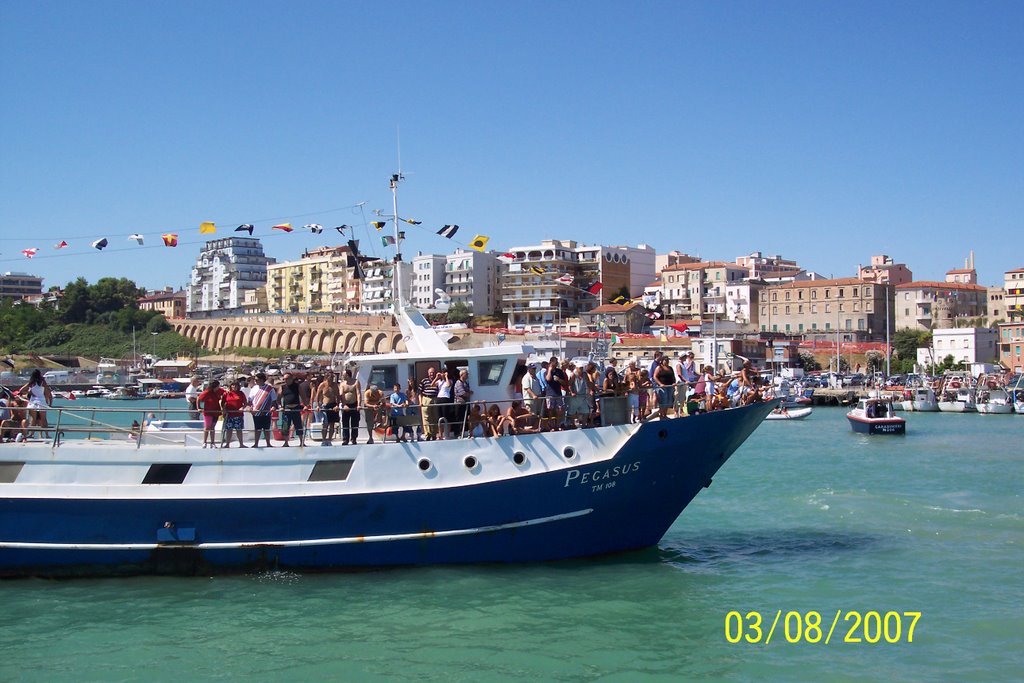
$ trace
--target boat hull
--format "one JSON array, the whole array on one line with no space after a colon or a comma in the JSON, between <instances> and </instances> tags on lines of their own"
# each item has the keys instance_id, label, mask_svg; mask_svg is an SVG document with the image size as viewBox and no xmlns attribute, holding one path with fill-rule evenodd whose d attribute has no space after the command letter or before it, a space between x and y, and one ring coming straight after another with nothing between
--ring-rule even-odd
<instances>
[{"instance_id":1,"label":"boat hull","mask_svg":"<svg viewBox=\"0 0 1024 683\"><path fill-rule=\"evenodd\" d=\"M876 435L901 435L905 434L906 428L906 421L902 418L861 418L856 416L848 415L847 416L853 431L857 433Z\"/></svg>"},{"instance_id":2,"label":"boat hull","mask_svg":"<svg viewBox=\"0 0 1024 683\"><path fill-rule=\"evenodd\" d=\"M993 403L980 403L975 406L976 411L980 414L1011 414L1015 411L1013 405L1008 403Z\"/></svg>"},{"instance_id":3,"label":"boat hull","mask_svg":"<svg viewBox=\"0 0 1024 683\"><path fill-rule=\"evenodd\" d=\"M962 413L973 412L977 411L973 405L960 401L940 401L938 404L938 410L941 412Z\"/></svg>"},{"instance_id":4,"label":"boat hull","mask_svg":"<svg viewBox=\"0 0 1024 683\"><path fill-rule=\"evenodd\" d=\"M528 461L524 475L472 485L320 496L304 495L274 497L126 499L0 498L0 576L39 576L153 574L201 575L269 569L303 571L324 571L403 565L491 562L529 562L593 556L648 547L657 543L682 511L773 408L773 402L693 417L650 422L639 426L609 459L580 466L530 473ZM451 449L449 442L359 448L408 448L415 464L416 449Z\"/></svg>"}]
</instances>

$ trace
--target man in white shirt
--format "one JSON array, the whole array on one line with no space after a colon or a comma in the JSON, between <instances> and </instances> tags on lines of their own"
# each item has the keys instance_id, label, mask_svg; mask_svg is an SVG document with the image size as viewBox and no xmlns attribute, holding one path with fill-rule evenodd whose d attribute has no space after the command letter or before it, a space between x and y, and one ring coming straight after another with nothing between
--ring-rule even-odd
<instances>
[{"instance_id":1,"label":"man in white shirt","mask_svg":"<svg viewBox=\"0 0 1024 683\"><path fill-rule=\"evenodd\" d=\"M193 376L188 387L186 387L185 393L185 397L188 407L191 412L190 419L195 420L199 420L199 413L197 405L198 396L202 391L202 378L198 376Z\"/></svg>"},{"instance_id":2,"label":"man in white shirt","mask_svg":"<svg viewBox=\"0 0 1024 683\"><path fill-rule=\"evenodd\" d=\"M537 375L537 368L536 364L530 364L526 372L521 381L522 395L528 409L535 415L539 417L543 410L544 401L540 381Z\"/></svg>"}]
</instances>

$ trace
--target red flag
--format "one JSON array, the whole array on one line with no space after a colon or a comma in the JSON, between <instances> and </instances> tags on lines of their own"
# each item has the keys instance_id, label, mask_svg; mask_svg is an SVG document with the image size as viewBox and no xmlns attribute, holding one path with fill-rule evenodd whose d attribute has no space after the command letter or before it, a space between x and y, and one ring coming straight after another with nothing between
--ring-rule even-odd
<instances>
[{"instance_id":1,"label":"red flag","mask_svg":"<svg viewBox=\"0 0 1024 683\"><path fill-rule=\"evenodd\" d=\"M590 286L587 290L591 294L597 295L602 289L604 285L600 282L596 282Z\"/></svg>"},{"instance_id":2,"label":"red flag","mask_svg":"<svg viewBox=\"0 0 1024 683\"><path fill-rule=\"evenodd\" d=\"M679 323L675 324L669 324L670 327L678 332L683 333L687 332L689 328L685 323Z\"/></svg>"},{"instance_id":3,"label":"red flag","mask_svg":"<svg viewBox=\"0 0 1024 683\"><path fill-rule=\"evenodd\" d=\"M28 248L20 251L25 257L30 259L34 257L38 251L38 248Z\"/></svg>"},{"instance_id":4,"label":"red flag","mask_svg":"<svg viewBox=\"0 0 1024 683\"><path fill-rule=\"evenodd\" d=\"M68 394L68 399L73 401L77 399L73 391L70 391Z\"/></svg>"},{"instance_id":5,"label":"red flag","mask_svg":"<svg viewBox=\"0 0 1024 683\"><path fill-rule=\"evenodd\" d=\"M275 225L271 228L274 230L281 230L285 232L290 232L294 231L290 223L286 223L284 224Z\"/></svg>"},{"instance_id":6,"label":"red flag","mask_svg":"<svg viewBox=\"0 0 1024 683\"><path fill-rule=\"evenodd\" d=\"M178 243L178 235L173 233L170 233L161 235L163 241L166 247L176 247Z\"/></svg>"},{"instance_id":7,"label":"red flag","mask_svg":"<svg viewBox=\"0 0 1024 683\"><path fill-rule=\"evenodd\" d=\"M54 249L61 249L69 246L67 242L63 240L61 240L58 244L54 245Z\"/></svg>"}]
</instances>

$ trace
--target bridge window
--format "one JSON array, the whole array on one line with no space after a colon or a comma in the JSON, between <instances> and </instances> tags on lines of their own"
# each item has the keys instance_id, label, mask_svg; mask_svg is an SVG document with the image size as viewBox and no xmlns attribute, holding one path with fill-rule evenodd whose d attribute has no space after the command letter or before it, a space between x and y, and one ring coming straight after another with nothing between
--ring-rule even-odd
<instances>
[{"instance_id":1,"label":"bridge window","mask_svg":"<svg viewBox=\"0 0 1024 683\"><path fill-rule=\"evenodd\" d=\"M482 360L478 362L478 385L483 386L494 386L499 384L506 362L505 360Z\"/></svg>"},{"instance_id":2,"label":"bridge window","mask_svg":"<svg viewBox=\"0 0 1024 683\"><path fill-rule=\"evenodd\" d=\"M369 376L368 384L373 385L377 385L379 389L386 392L391 390L397 381L397 366L393 365L378 366L374 365L371 370Z\"/></svg>"}]
</instances>

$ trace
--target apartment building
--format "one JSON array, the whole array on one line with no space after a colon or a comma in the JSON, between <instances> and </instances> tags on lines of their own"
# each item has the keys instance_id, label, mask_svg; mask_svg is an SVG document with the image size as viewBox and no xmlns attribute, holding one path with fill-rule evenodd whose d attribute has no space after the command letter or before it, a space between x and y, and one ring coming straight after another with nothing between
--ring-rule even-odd
<instances>
[{"instance_id":1,"label":"apartment building","mask_svg":"<svg viewBox=\"0 0 1024 683\"><path fill-rule=\"evenodd\" d=\"M265 287L267 282L267 267L277 261L265 255L260 240L256 238L231 237L207 241L192 268L190 282L187 288L186 314L207 313L241 313L247 290Z\"/></svg>"},{"instance_id":2,"label":"apartment building","mask_svg":"<svg viewBox=\"0 0 1024 683\"><path fill-rule=\"evenodd\" d=\"M455 253L445 257L443 287L451 302L464 304L474 316L494 314L499 309L498 294L499 263L496 254L469 250L457 249Z\"/></svg>"},{"instance_id":3,"label":"apartment building","mask_svg":"<svg viewBox=\"0 0 1024 683\"><path fill-rule=\"evenodd\" d=\"M730 312L726 305L727 285L739 285L747 278L750 268L736 263L716 262L681 263L664 268L661 273L661 302L666 314L673 317L696 318L709 318L713 315L729 316ZM749 297L747 315L749 319Z\"/></svg>"},{"instance_id":4,"label":"apartment building","mask_svg":"<svg viewBox=\"0 0 1024 683\"><path fill-rule=\"evenodd\" d=\"M426 309L434 307L438 297L437 290L444 290L446 256L442 255L420 253L412 259L412 280L410 288L410 303L417 308Z\"/></svg>"},{"instance_id":5,"label":"apartment building","mask_svg":"<svg viewBox=\"0 0 1024 683\"><path fill-rule=\"evenodd\" d=\"M394 263L380 260L364 263L363 268L364 276L361 289L361 311L369 314L386 315L393 314L396 287L395 276L397 271L403 290L403 300L409 301L413 279L412 264L407 262Z\"/></svg>"},{"instance_id":6,"label":"apartment building","mask_svg":"<svg viewBox=\"0 0 1024 683\"><path fill-rule=\"evenodd\" d=\"M831 339L838 331L843 334L842 341L862 341L884 339L886 331L886 301L892 296L893 286L865 282L856 277L834 279L799 281L764 286L759 295L759 327L762 332L778 332L812 338ZM890 299L890 319L892 304Z\"/></svg>"},{"instance_id":7,"label":"apartment building","mask_svg":"<svg viewBox=\"0 0 1024 683\"><path fill-rule=\"evenodd\" d=\"M515 257L499 272L501 311L508 316L508 326L539 330L545 325L556 324L596 307L622 289L630 287L630 255L622 248L582 245L570 240L545 240L536 245L514 247L508 251ZM604 289L596 295L589 293L585 286L601 281Z\"/></svg>"},{"instance_id":8,"label":"apartment building","mask_svg":"<svg viewBox=\"0 0 1024 683\"><path fill-rule=\"evenodd\" d=\"M1018 373L1024 372L1024 331L1024 319L1014 322L1000 323L997 328L998 338L998 351L999 361L1013 372Z\"/></svg>"},{"instance_id":9,"label":"apartment building","mask_svg":"<svg viewBox=\"0 0 1024 683\"><path fill-rule=\"evenodd\" d=\"M940 328L954 327L957 320L985 317L987 313L987 289L981 285L949 281L945 282L931 281L919 281L896 285L895 310L895 319L896 329L908 329L926 330Z\"/></svg>"},{"instance_id":10,"label":"apartment building","mask_svg":"<svg viewBox=\"0 0 1024 683\"><path fill-rule=\"evenodd\" d=\"M8 271L0 275L0 300L4 299L19 300L34 295L41 295L43 278L25 273Z\"/></svg>"},{"instance_id":11,"label":"apartment building","mask_svg":"<svg viewBox=\"0 0 1024 683\"><path fill-rule=\"evenodd\" d=\"M331 312L332 308L328 302L326 277L329 267L329 256L326 252L313 255L307 253L301 259L269 265L266 289L267 307L272 312L296 312L300 313Z\"/></svg>"}]
</instances>

